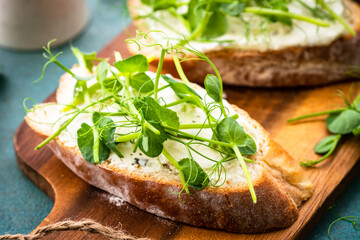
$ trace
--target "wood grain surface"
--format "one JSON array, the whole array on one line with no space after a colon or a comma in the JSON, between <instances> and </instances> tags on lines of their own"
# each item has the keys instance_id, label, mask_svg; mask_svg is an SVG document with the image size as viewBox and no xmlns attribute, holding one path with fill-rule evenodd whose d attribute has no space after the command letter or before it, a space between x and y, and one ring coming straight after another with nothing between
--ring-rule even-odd
<instances>
[{"instance_id":1,"label":"wood grain surface","mask_svg":"<svg viewBox=\"0 0 360 240\"><path fill-rule=\"evenodd\" d=\"M265 234L249 235L237 234L199 228L156 217L114 197L103 191L91 186L79 178L73 173L46 147L38 151L32 150L42 140L23 122L19 128L14 138L15 149L19 166L26 176L30 179L54 201L54 206L51 212L39 226L46 225L67 219L78 220L89 218L108 226L121 228L131 234L138 237L148 237L154 239L256 239L260 240L303 239L306 235L345 188L353 176L360 172L360 163L356 163L360 156L359 138L353 137L347 137L343 139L339 148L331 157L317 167L306 169L306 173L315 186L314 195L300 207L299 219L290 228ZM274 139L279 143L297 160L319 158L313 151L314 145L324 137L328 135L323 117L305 121L295 124L287 124L286 119L307 113L335 108L342 103L342 99L336 96L336 90L340 89L347 93L351 84L350 82L321 87L289 89L258 89L225 86L224 90L229 102L237 105L245 110L268 130ZM114 50L120 51L124 57L128 56L124 41L133 30L131 26L128 30L119 35L100 52L100 57L111 57ZM52 233L45 239L98 239L98 236L87 233L71 232ZM48 101L54 100L55 94L49 97Z\"/></svg>"}]
</instances>

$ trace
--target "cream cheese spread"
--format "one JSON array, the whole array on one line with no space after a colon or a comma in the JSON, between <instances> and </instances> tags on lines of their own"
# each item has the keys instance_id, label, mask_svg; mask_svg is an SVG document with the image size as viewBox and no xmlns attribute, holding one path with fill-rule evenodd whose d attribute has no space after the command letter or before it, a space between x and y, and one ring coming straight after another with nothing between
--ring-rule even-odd
<instances>
[{"instance_id":1,"label":"cream cheese spread","mask_svg":"<svg viewBox=\"0 0 360 240\"><path fill-rule=\"evenodd\" d=\"M228 30L226 34L211 41L204 43L194 41L190 44L196 49L203 52L220 48L229 47L234 47L242 49L262 51L273 50L279 50L291 47L318 46L328 45L338 38L346 33L346 30L342 24L337 21L330 21L330 27L322 27L306 22L297 20L293 20L293 26L290 27L279 22L269 23L265 18L249 13L242 13L243 20L250 22L248 38L245 33L247 27L245 23L236 17L227 16L228 24ZM181 24L177 18L172 15L167 11L156 11L156 18L163 19L165 23L148 18L144 22L149 30L159 30L165 32L170 39L183 39L183 36L189 36L189 33L185 26ZM311 12L297 1L293 0L288 5L289 11L293 13L312 17ZM337 14L344 17L346 9L342 0L332 0L327 2L330 8ZM152 38L157 41L165 43L162 35L152 34ZM315 0L303 0L309 7L315 7ZM148 13L149 7L145 6L139 11L141 15ZM218 41L227 41L230 40L232 42L220 42ZM186 12L186 9L180 10Z\"/></svg>"}]
</instances>

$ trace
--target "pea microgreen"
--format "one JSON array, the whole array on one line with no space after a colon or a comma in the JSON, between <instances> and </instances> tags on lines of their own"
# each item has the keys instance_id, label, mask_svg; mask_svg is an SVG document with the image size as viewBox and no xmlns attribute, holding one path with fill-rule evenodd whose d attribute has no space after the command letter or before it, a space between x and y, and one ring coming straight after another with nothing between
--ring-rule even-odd
<instances>
[{"instance_id":1,"label":"pea microgreen","mask_svg":"<svg viewBox=\"0 0 360 240\"><path fill-rule=\"evenodd\" d=\"M334 209L334 205L330 207L329 206L329 210L332 210L335 214L337 217L337 219L336 219L330 224L328 228L327 235L329 240L333 239L330 235L331 229L334 224L340 221L342 221L346 222L351 223L352 226L354 230L360 232L360 227L358 226L360 223L360 216L340 216Z\"/></svg>"},{"instance_id":2,"label":"pea microgreen","mask_svg":"<svg viewBox=\"0 0 360 240\"><path fill-rule=\"evenodd\" d=\"M246 179L248 183L251 195L255 204L257 200L256 196L250 177L248 170L242 155L239 150L239 147L244 147L248 146L250 136L246 134L244 130L237 121L232 118L228 117L222 120L217 126L217 131L221 140L230 144L238 159L245 174ZM249 148L251 149L253 146L253 141L250 140L250 144Z\"/></svg>"},{"instance_id":3,"label":"pea microgreen","mask_svg":"<svg viewBox=\"0 0 360 240\"><path fill-rule=\"evenodd\" d=\"M335 135L328 136L323 139L316 145L314 149L317 154L324 155L320 159L312 161L310 160L299 163L303 166L310 167L315 165L321 162L330 156L335 150L339 143L342 136L352 134L356 136L360 134L360 111L358 105L359 105L360 93L356 96L352 102L344 93L340 92L340 94L343 98L346 105L346 107L332 110L324 111L316 113L308 114L290 119L289 118L288 123L309 118L318 116L329 115L326 119L326 124L328 131ZM352 87L351 86L350 95L350 99L352 95L353 96L356 90L352 91Z\"/></svg>"},{"instance_id":4,"label":"pea microgreen","mask_svg":"<svg viewBox=\"0 0 360 240\"><path fill-rule=\"evenodd\" d=\"M351 26L340 16L335 13L329 6L327 1L321 0L315 0L315 6L310 6L302 1L297 0L300 4L310 12L310 16L296 13L290 11L289 4L293 1L285 0L270 1L256 0L193 0L187 1L177 0L164 0L158 1L142 0L143 4L151 8L151 13L137 16L136 18L149 18L157 21L170 30L182 37L184 33L180 33L171 25L167 23L167 19L162 19L157 17L157 12L167 12L188 30L186 37L189 41L205 41L211 39L216 41L216 38L224 35L228 32L229 16L233 18L237 18L249 28L252 23L251 18L247 19L244 15L248 14L260 16L267 22L278 22L291 27L293 26L293 20L304 21L322 27L330 27L330 21L337 21L341 24L353 35L356 35ZM179 42L184 43L184 41Z\"/></svg>"},{"instance_id":5,"label":"pea microgreen","mask_svg":"<svg viewBox=\"0 0 360 240\"><path fill-rule=\"evenodd\" d=\"M253 201L256 202L256 197L245 162L253 163L251 159L243 157L253 155L258 151L255 141L237 122L238 115L227 116L229 111L224 105L222 98L223 90L221 77L218 71L211 61L203 54L191 48L184 48L185 51L192 52L202 60L207 61L213 68L216 75L208 75L205 80L205 87L207 95L212 99L201 97L188 80L181 66L182 59L178 58L179 49L172 46L166 48L162 46L160 63L154 79L147 73L148 67L148 59L143 55L136 55L123 60L119 54L115 54L116 61L113 68L105 59L96 58L96 53L86 54L76 48L72 49L79 62L80 72L85 73L87 80L71 75L76 80L73 103L64 109L67 119L63 121L57 131L41 143L36 149L40 148L60 134L81 114L91 114L92 124L82 123L77 132L77 143L80 151L85 160L94 164L98 164L106 160L112 151L123 160L120 143L129 142L133 143L133 151L139 150L148 157L153 158L163 155L174 166L179 175L183 188L178 192L179 196L184 191L190 195L189 187L199 190L211 186L218 186L224 184L225 180L220 181L226 174L226 169L223 164L228 161L238 160L247 180ZM178 113L169 108L180 104L191 104L200 109L206 117L202 123L180 123ZM165 54L171 54L175 50L174 60L183 82L174 79L167 75L161 75L162 65ZM176 141L186 149L187 155L180 159L175 159L167 150L164 143L169 140ZM179 98L174 102L166 102L157 95L167 87ZM195 145L201 145L216 152L222 157L220 161L199 151ZM207 169L203 169L194 157L193 152L212 162L213 166ZM201 136L199 134L205 128L212 130L212 138ZM157 8L167 7L168 1L156 1ZM127 133L117 133L117 129L131 128ZM186 129L198 130L198 134L190 133ZM161 77L167 85L159 86ZM115 120L117 116L123 117L121 121ZM49 45L46 50L52 56ZM97 61L98 65L94 68L93 61ZM131 41L140 45L137 39ZM215 117L215 111L221 114ZM62 63L55 63L62 68ZM143 1L148 4L152 1ZM109 113L108 106L112 109ZM198 0L193 3L199 4Z\"/></svg>"},{"instance_id":6,"label":"pea microgreen","mask_svg":"<svg viewBox=\"0 0 360 240\"><path fill-rule=\"evenodd\" d=\"M189 186L190 186L196 189L200 190L206 187L209 183L209 179L207 174L206 173L197 162L193 159L187 158L183 158L177 163L180 165L184 175L185 180Z\"/></svg>"}]
</instances>

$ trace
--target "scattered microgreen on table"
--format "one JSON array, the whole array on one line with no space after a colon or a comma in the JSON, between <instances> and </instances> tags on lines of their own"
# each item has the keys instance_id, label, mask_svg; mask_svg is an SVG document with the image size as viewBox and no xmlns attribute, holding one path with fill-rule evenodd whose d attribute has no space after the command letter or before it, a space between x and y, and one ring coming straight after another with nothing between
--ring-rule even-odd
<instances>
[{"instance_id":1,"label":"scattered microgreen on table","mask_svg":"<svg viewBox=\"0 0 360 240\"><path fill-rule=\"evenodd\" d=\"M330 156L335 150L339 143L342 136L347 135L360 135L360 92L354 99L350 99L356 94L356 88L351 88L350 91L350 98L349 98L343 93L339 91L340 94L343 98L346 105L345 107L331 110L308 114L301 116L289 119L288 122L289 123L305 119L319 116L328 115L326 119L326 124L327 128L333 135L328 136L323 139L315 146L314 150L317 154L324 155L320 159L311 161L312 160L305 161L300 163L302 166L309 167L313 166L321 162Z\"/></svg>"},{"instance_id":2,"label":"scattered microgreen on table","mask_svg":"<svg viewBox=\"0 0 360 240\"><path fill-rule=\"evenodd\" d=\"M94 164L98 164L108 159L112 151L120 158L124 158L121 149L116 145L130 141L133 145L133 153L138 149L147 156L153 158L163 155L177 169L183 188L178 192L179 196L184 191L190 195L190 188L200 190L210 186L220 186L226 182L226 170L223 164L228 161L238 160L246 178L253 201L256 204L256 196L245 161L251 164L252 160L246 157L257 153L257 145L252 138L236 120L237 114L229 116L229 110L225 106L222 99L223 91L221 76L210 60L203 54L193 49L185 47L161 46L161 56L158 69L155 78L151 78L147 72L149 67L148 60L144 55L136 55L122 60L119 54L115 54L116 61L112 66L107 59L97 58L95 53L84 53L76 48L71 48L79 63L76 74L57 60L59 54L53 55L50 49L50 42L45 49L49 62L45 64L41 78L43 77L47 65L52 62L59 66L76 80L73 93L73 102L65 106L62 111L67 118L55 132L36 147L40 148L56 137L69 126L73 120L81 114L91 114L92 124L82 123L77 132L77 143L80 151L85 160ZM182 69L178 55L179 50L194 53L199 59L209 62L217 75L207 75L205 79L205 87L208 97L201 97L190 83ZM203 123L180 123L178 113L169 108L184 103L200 109L206 117ZM167 75L161 75L162 65L165 54L172 54L178 71L183 81L176 80ZM175 159L166 148L164 144L168 140L175 141L183 145L187 152L187 157L180 159ZM169 87L179 99L173 102L166 102L157 94ZM202 145L219 153L222 159L214 159L214 156L208 156L196 149L196 145ZM195 129L199 132L206 128L211 129L212 137L208 138L188 133L185 129ZM212 162L213 166L204 170L193 155L195 153ZM133 130L127 133L116 133L117 128L128 128ZM124 121L113 121L111 116L122 116ZM109 112L105 110L108 105L117 110ZM129 42L134 42L141 45L138 38ZM166 85L160 86L160 80ZM225 177L220 181L223 172ZM94 69L94 61L98 63Z\"/></svg>"},{"instance_id":3,"label":"scattered microgreen on table","mask_svg":"<svg viewBox=\"0 0 360 240\"><path fill-rule=\"evenodd\" d=\"M334 210L334 206L332 206L327 210L332 210L338 218L331 223L328 228L327 235L328 235L328 239L330 240L332 239L330 235L331 229L334 224L340 221L344 221L350 223L351 223L352 226L354 230L360 232L360 227L356 226L360 223L360 217L358 216L341 216Z\"/></svg>"}]
</instances>

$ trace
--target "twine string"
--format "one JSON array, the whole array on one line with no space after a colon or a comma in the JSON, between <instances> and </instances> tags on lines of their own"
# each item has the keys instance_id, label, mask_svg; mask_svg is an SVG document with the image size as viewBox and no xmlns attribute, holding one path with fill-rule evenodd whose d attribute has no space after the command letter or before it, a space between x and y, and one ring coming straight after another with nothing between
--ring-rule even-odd
<instances>
[{"instance_id":1,"label":"twine string","mask_svg":"<svg viewBox=\"0 0 360 240\"><path fill-rule=\"evenodd\" d=\"M137 238L130 235L121 230L116 230L112 228L108 227L89 219L83 219L85 220L77 221L67 220L48 225L37 229L34 232L27 235L21 234L13 234L15 235L8 234L0 236L0 240L11 240L15 239L22 240L36 240L46 236L54 232L67 231L83 231L95 234L101 235L107 239L112 240L151 240L147 238Z\"/></svg>"}]
</instances>

